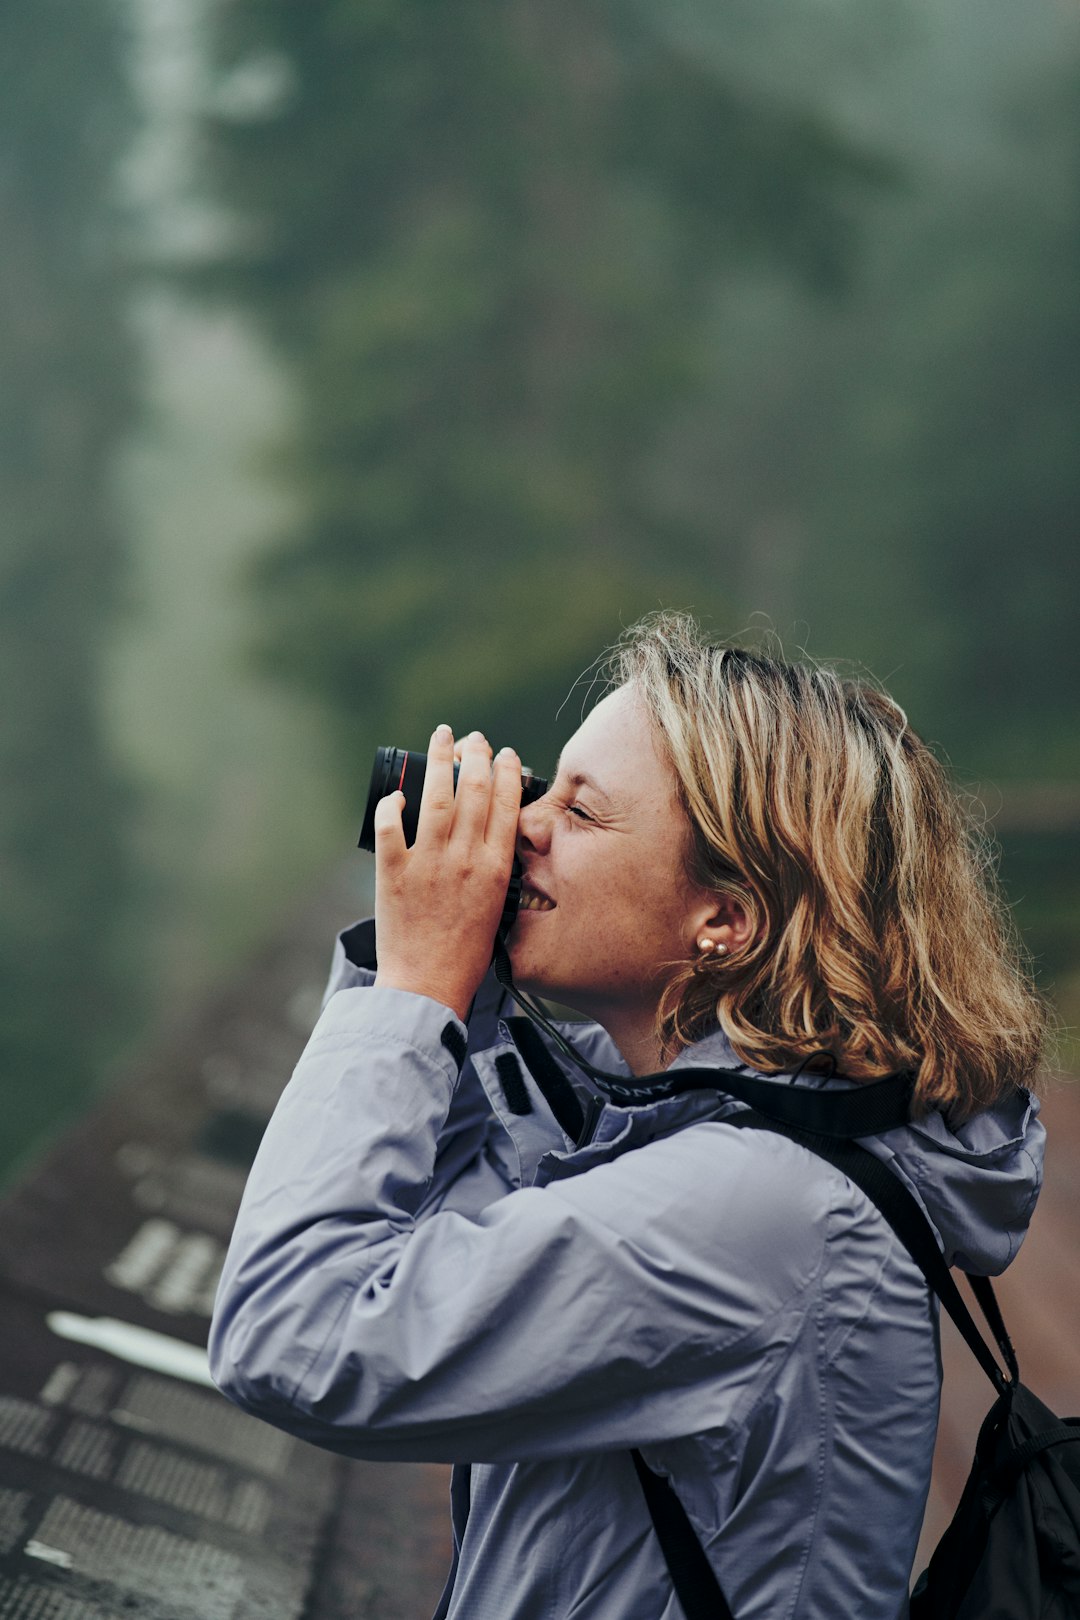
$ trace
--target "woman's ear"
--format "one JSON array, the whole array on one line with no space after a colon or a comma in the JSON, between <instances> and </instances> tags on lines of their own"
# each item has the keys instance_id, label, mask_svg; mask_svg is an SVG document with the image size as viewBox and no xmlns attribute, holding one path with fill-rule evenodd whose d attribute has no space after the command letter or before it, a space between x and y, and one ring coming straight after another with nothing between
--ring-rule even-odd
<instances>
[{"instance_id":1,"label":"woman's ear","mask_svg":"<svg viewBox=\"0 0 1080 1620\"><path fill-rule=\"evenodd\" d=\"M702 896L702 903L694 912L693 944L699 954L715 951L720 955L734 956L752 943L756 930L746 908L738 897L729 893L714 893Z\"/></svg>"}]
</instances>

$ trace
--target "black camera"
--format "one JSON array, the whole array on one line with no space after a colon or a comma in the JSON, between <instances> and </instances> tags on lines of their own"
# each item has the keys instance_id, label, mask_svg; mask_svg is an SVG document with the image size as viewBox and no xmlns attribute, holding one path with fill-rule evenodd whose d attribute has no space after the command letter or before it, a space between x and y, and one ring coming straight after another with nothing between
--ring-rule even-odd
<instances>
[{"instance_id":1,"label":"black camera","mask_svg":"<svg viewBox=\"0 0 1080 1620\"><path fill-rule=\"evenodd\" d=\"M427 767L427 754L393 747L378 747L369 786L366 810L357 846L372 853L375 849L374 816L376 807L381 799L398 790L404 793L406 803L401 817L406 844L412 845L416 839L422 787ZM521 886L521 868L515 857L500 928L503 932L509 927L517 913ZM548 791L549 783L526 769L522 771L522 805L533 802ZM454 782L456 787L460 766L454 761Z\"/></svg>"}]
</instances>

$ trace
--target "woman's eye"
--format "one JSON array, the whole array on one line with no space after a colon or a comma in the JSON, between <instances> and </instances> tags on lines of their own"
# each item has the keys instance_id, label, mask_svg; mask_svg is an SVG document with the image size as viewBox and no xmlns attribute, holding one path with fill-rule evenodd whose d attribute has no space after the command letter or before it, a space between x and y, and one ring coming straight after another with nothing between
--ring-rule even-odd
<instances>
[{"instance_id":1,"label":"woman's eye","mask_svg":"<svg viewBox=\"0 0 1080 1620\"><path fill-rule=\"evenodd\" d=\"M578 805L571 805L567 807L570 815L575 816L584 821L590 821L592 818Z\"/></svg>"}]
</instances>

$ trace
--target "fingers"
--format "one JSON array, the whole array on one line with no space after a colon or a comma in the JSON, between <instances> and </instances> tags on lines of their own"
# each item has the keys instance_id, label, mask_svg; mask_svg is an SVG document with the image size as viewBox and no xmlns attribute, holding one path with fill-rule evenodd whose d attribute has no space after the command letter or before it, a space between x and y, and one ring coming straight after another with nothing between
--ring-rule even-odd
<instances>
[{"instance_id":1,"label":"fingers","mask_svg":"<svg viewBox=\"0 0 1080 1620\"><path fill-rule=\"evenodd\" d=\"M383 798L377 803L373 819L377 873L389 871L404 858L407 850L401 816L406 803L404 793L398 790Z\"/></svg>"},{"instance_id":2,"label":"fingers","mask_svg":"<svg viewBox=\"0 0 1080 1620\"><path fill-rule=\"evenodd\" d=\"M512 851L516 835L521 804L522 784L520 759L512 748L504 747L496 757L493 770L492 792L488 811L485 840L493 848Z\"/></svg>"},{"instance_id":3,"label":"fingers","mask_svg":"<svg viewBox=\"0 0 1080 1620\"><path fill-rule=\"evenodd\" d=\"M462 845L485 843L494 847L512 849L520 806L521 790L520 762L513 750L503 749L493 767L491 746L478 730L454 741L449 727L439 726L431 738L420 807L417 843L438 846L451 840ZM458 767L456 791L454 781L454 764Z\"/></svg>"},{"instance_id":4,"label":"fingers","mask_svg":"<svg viewBox=\"0 0 1080 1620\"><path fill-rule=\"evenodd\" d=\"M453 839L468 843L483 841L492 791L491 748L481 733L474 731L463 740L452 833Z\"/></svg>"},{"instance_id":5,"label":"fingers","mask_svg":"<svg viewBox=\"0 0 1080 1620\"><path fill-rule=\"evenodd\" d=\"M426 841L444 842L448 836L454 813L455 802L454 785L454 743L450 727L444 724L436 727L430 740L419 811L417 842Z\"/></svg>"}]
</instances>

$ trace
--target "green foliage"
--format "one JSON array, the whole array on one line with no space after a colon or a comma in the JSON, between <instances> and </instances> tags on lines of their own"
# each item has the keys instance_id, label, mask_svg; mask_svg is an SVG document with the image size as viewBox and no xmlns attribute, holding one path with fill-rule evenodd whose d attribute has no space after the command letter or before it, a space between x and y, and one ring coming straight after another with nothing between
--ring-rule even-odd
<instances>
[{"instance_id":1,"label":"green foliage","mask_svg":"<svg viewBox=\"0 0 1080 1620\"><path fill-rule=\"evenodd\" d=\"M816 650L859 657L893 682L920 729L943 742L964 773L1000 780L1080 777L1080 737L1074 724L1080 653L1072 622L1079 573L1077 513L1080 507L1080 367L1080 214L1076 134L1080 119L1080 60L1061 63L1056 77L1014 87L998 112L1000 144L953 173L912 168L909 189L879 216L874 249L840 321L788 308L774 324L770 340L783 354L784 390L752 431L798 445L782 499L798 513L806 541L799 564L801 607ZM812 400L814 420L806 430L792 432L792 421Z\"/></svg>"},{"instance_id":2,"label":"green foliage","mask_svg":"<svg viewBox=\"0 0 1080 1620\"><path fill-rule=\"evenodd\" d=\"M341 0L266 0L222 10L220 112L205 133L220 190L244 221L238 248L200 276L204 288L242 293L261 314L303 385L304 420L287 468L304 492L305 524L255 571L268 614L263 659L323 695L355 735L423 733L435 705L521 738L526 715L551 745L553 711L581 667L636 614L661 598L721 602L726 592L699 574L713 536L690 531L656 499L655 464L674 412L695 397L716 363L707 341L714 287L733 264L779 262L810 282L839 285L848 267L856 201L887 173L806 107L752 95L668 44L644 8L626 3L434 6L415 0L380 5ZM240 118L236 88L259 62L276 61L278 93Z\"/></svg>"},{"instance_id":3,"label":"green foliage","mask_svg":"<svg viewBox=\"0 0 1080 1620\"><path fill-rule=\"evenodd\" d=\"M525 745L554 743L554 709L578 670L642 607L684 602L729 631L762 610L789 645L872 669L970 780L1077 778L1076 512L1080 498L1077 145L1080 38L1051 0L1019 11L1006 0L960 9L945 0L870 0L856 9L753 0L598 0L441 6L410 0L236 0L220 9L218 111L204 132L218 191L244 221L233 248L199 275L205 290L239 297L258 312L301 385L302 421L280 470L302 493L304 521L252 575L266 611L263 663L317 692L341 719L350 790L371 741L415 741L439 715ZM1037 895L1023 915L1060 965L1061 915ZM1005 852L1015 894L1030 866Z\"/></svg>"},{"instance_id":4,"label":"green foliage","mask_svg":"<svg viewBox=\"0 0 1080 1620\"><path fill-rule=\"evenodd\" d=\"M132 361L111 237L113 168L129 131L120 65L123 37L120 7L102 3L71 6L46 0L32 7L8 8L0 21L0 236L0 368L7 382L0 400L0 684L5 698L0 710L0 1069L17 1084L0 1164L9 1158L11 1142L44 1132L82 1099L122 1025L116 923L127 874L123 827L129 799L104 739L98 703L100 655L121 591L125 551L109 488L109 454L128 422L132 401Z\"/></svg>"}]
</instances>

